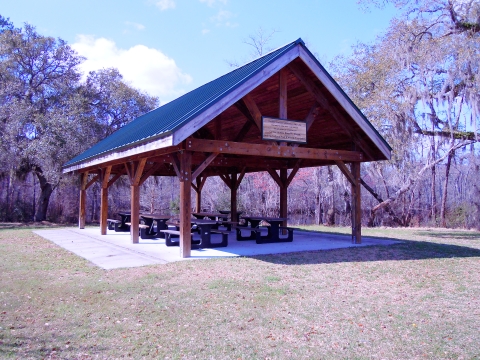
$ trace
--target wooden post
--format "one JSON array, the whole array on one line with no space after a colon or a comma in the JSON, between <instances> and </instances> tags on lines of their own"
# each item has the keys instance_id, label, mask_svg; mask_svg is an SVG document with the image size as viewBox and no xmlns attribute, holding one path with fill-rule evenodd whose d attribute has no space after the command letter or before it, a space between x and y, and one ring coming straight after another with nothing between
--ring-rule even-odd
<instances>
[{"instance_id":1,"label":"wooden post","mask_svg":"<svg viewBox=\"0 0 480 360\"><path fill-rule=\"evenodd\" d=\"M281 168L280 171L280 178L281 182L280 189L280 217L282 217L286 218L288 213L287 211L288 203L288 196L287 173L287 169L285 168ZM282 225L286 227L287 225L287 220L284 220Z\"/></svg>"},{"instance_id":2,"label":"wooden post","mask_svg":"<svg viewBox=\"0 0 480 360\"><path fill-rule=\"evenodd\" d=\"M140 196L139 185L131 185L131 222L130 231L132 243L139 243L139 222L140 200Z\"/></svg>"},{"instance_id":3,"label":"wooden post","mask_svg":"<svg viewBox=\"0 0 480 360\"><path fill-rule=\"evenodd\" d=\"M79 210L79 229L83 229L85 228L86 218L86 191L88 176L88 172L83 172L85 173L80 174L81 187L80 189Z\"/></svg>"},{"instance_id":4,"label":"wooden post","mask_svg":"<svg viewBox=\"0 0 480 360\"><path fill-rule=\"evenodd\" d=\"M180 155L180 221L180 256L184 258L191 256L191 181L192 183L191 174L191 151L183 151Z\"/></svg>"},{"instance_id":5,"label":"wooden post","mask_svg":"<svg viewBox=\"0 0 480 360\"><path fill-rule=\"evenodd\" d=\"M203 187L202 184L201 177L197 177L195 180L196 184L195 191L196 189L196 212L200 212L202 211L201 206L201 201L202 195L201 197L202 187Z\"/></svg>"},{"instance_id":6,"label":"wooden post","mask_svg":"<svg viewBox=\"0 0 480 360\"><path fill-rule=\"evenodd\" d=\"M287 75L286 70L284 67L279 73L279 118L282 119L287 119Z\"/></svg>"},{"instance_id":7,"label":"wooden post","mask_svg":"<svg viewBox=\"0 0 480 360\"><path fill-rule=\"evenodd\" d=\"M202 211L201 208L201 191L200 189L197 193L196 191L196 211L197 213Z\"/></svg>"},{"instance_id":8,"label":"wooden post","mask_svg":"<svg viewBox=\"0 0 480 360\"><path fill-rule=\"evenodd\" d=\"M353 176L354 180L354 184L352 184L352 243L357 244L361 244L361 189L360 166L360 162L351 162L351 172Z\"/></svg>"},{"instance_id":9,"label":"wooden post","mask_svg":"<svg viewBox=\"0 0 480 360\"><path fill-rule=\"evenodd\" d=\"M101 235L106 235L107 233L107 228L108 208L108 188L103 188L102 186L101 191L101 199L100 220L100 229Z\"/></svg>"},{"instance_id":10,"label":"wooden post","mask_svg":"<svg viewBox=\"0 0 480 360\"><path fill-rule=\"evenodd\" d=\"M112 167L113 166L109 166L105 169L101 169L100 173L101 191L101 195L100 218L100 229L101 235L107 235L107 229L108 207L108 192L109 180Z\"/></svg>"},{"instance_id":11,"label":"wooden post","mask_svg":"<svg viewBox=\"0 0 480 360\"><path fill-rule=\"evenodd\" d=\"M238 183L237 173L235 172L231 174L231 184L230 189L231 199L231 203L230 207L231 211L230 218L232 222L238 221L237 220L237 194L238 186L237 181Z\"/></svg>"},{"instance_id":12,"label":"wooden post","mask_svg":"<svg viewBox=\"0 0 480 360\"><path fill-rule=\"evenodd\" d=\"M139 223L140 201L140 194L139 187L142 180L142 176L143 172L146 162L147 158L143 158L138 161L131 162L129 163L125 163L125 168L127 173L130 180L131 190L131 221L130 232L132 243L139 243Z\"/></svg>"}]
</instances>

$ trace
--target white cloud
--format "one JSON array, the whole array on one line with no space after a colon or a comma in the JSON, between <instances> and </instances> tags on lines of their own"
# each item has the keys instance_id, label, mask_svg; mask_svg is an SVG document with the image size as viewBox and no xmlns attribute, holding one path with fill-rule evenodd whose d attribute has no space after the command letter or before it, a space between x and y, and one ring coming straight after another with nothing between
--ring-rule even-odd
<instances>
[{"instance_id":1,"label":"white cloud","mask_svg":"<svg viewBox=\"0 0 480 360\"><path fill-rule=\"evenodd\" d=\"M219 12L214 16L209 19L217 25L217 26L234 27L238 26L238 24L236 23L232 23L228 20L235 16L234 15L234 14L227 10L219 10Z\"/></svg>"},{"instance_id":2,"label":"white cloud","mask_svg":"<svg viewBox=\"0 0 480 360\"><path fill-rule=\"evenodd\" d=\"M179 86L190 83L193 78L189 75L184 73L179 69L174 60L170 58L157 49L147 47L143 45L136 45L126 50L118 48L113 41L103 38L95 38L91 36L80 35L71 47L87 59L81 66L81 70L86 74L90 71L113 67L118 69L123 76L125 81L135 87L148 93L159 97L162 104L174 99L185 92Z\"/></svg>"},{"instance_id":3,"label":"white cloud","mask_svg":"<svg viewBox=\"0 0 480 360\"><path fill-rule=\"evenodd\" d=\"M226 4L227 2L227 0L200 0L201 3L206 3L208 6L213 7L217 2L222 4Z\"/></svg>"},{"instance_id":4,"label":"white cloud","mask_svg":"<svg viewBox=\"0 0 480 360\"><path fill-rule=\"evenodd\" d=\"M206 35L206 34L210 33L211 30L209 29L204 28L203 30L202 28L202 35Z\"/></svg>"},{"instance_id":5,"label":"white cloud","mask_svg":"<svg viewBox=\"0 0 480 360\"><path fill-rule=\"evenodd\" d=\"M156 6L162 11L175 8L176 5L175 0L159 0L155 2Z\"/></svg>"},{"instance_id":6,"label":"white cloud","mask_svg":"<svg viewBox=\"0 0 480 360\"><path fill-rule=\"evenodd\" d=\"M143 24L127 21L126 20L125 24L134 28L138 30L144 30L145 28L145 26Z\"/></svg>"},{"instance_id":7,"label":"white cloud","mask_svg":"<svg viewBox=\"0 0 480 360\"><path fill-rule=\"evenodd\" d=\"M232 17L232 13L230 11L226 10L220 10L216 15L211 18L211 20L219 23L224 21Z\"/></svg>"}]
</instances>

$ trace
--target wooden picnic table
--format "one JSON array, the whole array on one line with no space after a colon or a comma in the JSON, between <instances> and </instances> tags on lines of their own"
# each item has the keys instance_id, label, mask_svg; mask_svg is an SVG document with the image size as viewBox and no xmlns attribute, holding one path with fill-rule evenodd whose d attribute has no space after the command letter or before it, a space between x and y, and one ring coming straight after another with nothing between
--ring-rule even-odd
<instances>
[{"instance_id":1,"label":"wooden picnic table","mask_svg":"<svg viewBox=\"0 0 480 360\"><path fill-rule=\"evenodd\" d=\"M131 218L131 213L129 212L118 212L117 215L120 216L121 219L119 224L117 223L115 223L115 225L114 230L117 232L129 232L130 230L130 226L125 223L130 222Z\"/></svg>"},{"instance_id":2,"label":"wooden picnic table","mask_svg":"<svg viewBox=\"0 0 480 360\"><path fill-rule=\"evenodd\" d=\"M237 214L237 218L234 220L235 219L231 219L232 221L233 223L233 221L238 223L239 221L240 223L240 217L243 212L241 211L237 211L236 214ZM230 215L231 211L229 210L219 210L219 213L227 215Z\"/></svg>"},{"instance_id":3,"label":"wooden picnic table","mask_svg":"<svg viewBox=\"0 0 480 360\"><path fill-rule=\"evenodd\" d=\"M289 242L293 241L293 229L291 228L281 226L287 218L275 217L253 216L245 216L244 218L248 226L244 227L237 227L237 240L256 240L257 244L282 242ZM263 220L271 225L267 227L267 234L262 236L260 229L260 224ZM287 230L287 237L280 237L280 231ZM250 236L243 236L241 232L243 230L250 231Z\"/></svg>"},{"instance_id":4,"label":"wooden picnic table","mask_svg":"<svg viewBox=\"0 0 480 360\"><path fill-rule=\"evenodd\" d=\"M218 222L215 220L205 219L191 218L191 224L195 225L196 229L200 235L201 239L200 243L197 245L192 242L192 249L203 248L207 248L226 247L228 244L228 231L224 231L216 229L215 226L218 226ZM212 233L216 234L220 234L222 237L222 241L218 243L218 242L211 242ZM177 230L180 225L180 221L167 221L166 224L176 226ZM173 235L179 235L178 233Z\"/></svg>"},{"instance_id":5,"label":"wooden picnic table","mask_svg":"<svg viewBox=\"0 0 480 360\"><path fill-rule=\"evenodd\" d=\"M200 213L192 213L193 216L198 219L202 219L207 218L210 220L220 220L225 221L228 219L228 215L220 213L198 212Z\"/></svg>"},{"instance_id":6,"label":"wooden picnic table","mask_svg":"<svg viewBox=\"0 0 480 360\"><path fill-rule=\"evenodd\" d=\"M171 217L170 215L162 214L139 214L144 223L150 227L147 229L141 229L140 237L144 239L161 238L165 238L165 234L159 230L165 230L169 228L166 223ZM156 223L156 229L154 224Z\"/></svg>"}]
</instances>

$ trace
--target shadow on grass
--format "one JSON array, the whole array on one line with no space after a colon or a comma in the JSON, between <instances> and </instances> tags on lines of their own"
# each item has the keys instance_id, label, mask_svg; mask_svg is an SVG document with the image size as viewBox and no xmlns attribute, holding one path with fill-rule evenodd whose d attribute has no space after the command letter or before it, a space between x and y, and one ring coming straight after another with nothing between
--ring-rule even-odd
<instances>
[{"instance_id":1,"label":"shadow on grass","mask_svg":"<svg viewBox=\"0 0 480 360\"><path fill-rule=\"evenodd\" d=\"M458 231L446 231L424 230L414 231L413 234L415 235L432 237L433 238L444 239L467 240L480 240L480 235L478 232Z\"/></svg>"},{"instance_id":2,"label":"shadow on grass","mask_svg":"<svg viewBox=\"0 0 480 360\"><path fill-rule=\"evenodd\" d=\"M386 246L382 245L376 245L361 247L326 250L299 252L279 254L251 256L255 259L276 264L291 265L322 264L357 262L392 261L437 259L458 258L465 258L480 257L480 249L463 246L446 244L441 244L423 241L401 240L400 243Z\"/></svg>"},{"instance_id":3,"label":"shadow on grass","mask_svg":"<svg viewBox=\"0 0 480 360\"><path fill-rule=\"evenodd\" d=\"M81 358L90 359L94 357L90 355L100 355L109 348L99 344L94 347L75 344L71 343L72 336L60 336L56 334L55 339L43 338L38 338L31 336L23 336L19 335L7 336L0 336L0 358L14 358L19 359L23 358L42 359L76 359ZM50 344L53 346L46 346Z\"/></svg>"}]
</instances>

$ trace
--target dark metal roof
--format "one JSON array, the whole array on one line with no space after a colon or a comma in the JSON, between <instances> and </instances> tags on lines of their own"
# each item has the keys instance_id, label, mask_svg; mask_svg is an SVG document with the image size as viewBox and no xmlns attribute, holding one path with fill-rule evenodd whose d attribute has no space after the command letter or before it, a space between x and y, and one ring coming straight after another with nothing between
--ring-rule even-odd
<instances>
[{"instance_id":1,"label":"dark metal roof","mask_svg":"<svg viewBox=\"0 0 480 360\"><path fill-rule=\"evenodd\" d=\"M304 45L303 40L299 39L265 55L182 96L160 107L137 118L84 152L67 162L64 167L70 166L112 151L140 142L144 142L162 135L166 136L187 123L209 107L230 93L284 54L299 44Z\"/></svg>"}]
</instances>

